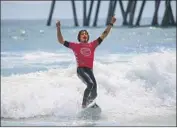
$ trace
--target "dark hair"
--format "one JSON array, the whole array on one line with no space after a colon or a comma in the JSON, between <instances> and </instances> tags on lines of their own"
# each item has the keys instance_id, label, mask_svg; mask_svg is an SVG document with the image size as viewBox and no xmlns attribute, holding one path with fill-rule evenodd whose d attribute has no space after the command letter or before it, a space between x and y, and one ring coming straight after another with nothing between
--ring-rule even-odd
<instances>
[{"instance_id":1,"label":"dark hair","mask_svg":"<svg viewBox=\"0 0 177 128\"><path fill-rule=\"evenodd\" d=\"M77 37L77 38L80 43L80 37L81 33L85 31L86 32L88 36L88 40L87 41L89 40L89 35L87 30L80 30Z\"/></svg>"}]
</instances>

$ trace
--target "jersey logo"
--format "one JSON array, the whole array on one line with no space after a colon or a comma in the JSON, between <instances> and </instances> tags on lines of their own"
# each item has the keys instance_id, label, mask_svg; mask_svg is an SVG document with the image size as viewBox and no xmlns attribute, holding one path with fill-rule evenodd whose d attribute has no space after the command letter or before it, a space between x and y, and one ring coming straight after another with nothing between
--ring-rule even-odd
<instances>
[{"instance_id":1,"label":"jersey logo","mask_svg":"<svg viewBox=\"0 0 177 128\"><path fill-rule=\"evenodd\" d=\"M91 55L91 51L90 48L81 48L80 51L81 54L85 56L90 56Z\"/></svg>"}]
</instances>

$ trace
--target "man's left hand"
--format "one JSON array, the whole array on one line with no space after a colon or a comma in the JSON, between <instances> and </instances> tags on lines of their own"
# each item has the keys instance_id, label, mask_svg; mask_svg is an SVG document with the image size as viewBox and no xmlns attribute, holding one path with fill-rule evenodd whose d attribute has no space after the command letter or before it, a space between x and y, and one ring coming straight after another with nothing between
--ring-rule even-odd
<instances>
[{"instance_id":1,"label":"man's left hand","mask_svg":"<svg viewBox=\"0 0 177 128\"><path fill-rule=\"evenodd\" d=\"M114 24L116 20L115 16L114 15L111 19L111 23Z\"/></svg>"}]
</instances>

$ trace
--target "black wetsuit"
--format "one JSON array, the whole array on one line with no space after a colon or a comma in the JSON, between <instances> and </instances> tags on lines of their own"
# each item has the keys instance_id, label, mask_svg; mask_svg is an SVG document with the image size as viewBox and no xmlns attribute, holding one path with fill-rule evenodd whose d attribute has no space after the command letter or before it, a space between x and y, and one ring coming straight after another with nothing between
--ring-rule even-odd
<instances>
[{"instance_id":1,"label":"black wetsuit","mask_svg":"<svg viewBox=\"0 0 177 128\"><path fill-rule=\"evenodd\" d=\"M83 100L82 105L87 105L88 103L93 101L97 96L97 85L92 69L85 67L78 67L77 70L77 74L80 79L87 85L87 87L84 92Z\"/></svg>"}]
</instances>

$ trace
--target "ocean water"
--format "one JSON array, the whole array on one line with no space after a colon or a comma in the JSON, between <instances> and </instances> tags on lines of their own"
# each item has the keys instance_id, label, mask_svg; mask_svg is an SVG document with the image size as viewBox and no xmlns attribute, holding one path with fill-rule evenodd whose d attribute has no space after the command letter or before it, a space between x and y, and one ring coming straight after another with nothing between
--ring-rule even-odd
<instances>
[{"instance_id":1,"label":"ocean water","mask_svg":"<svg viewBox=\"0 0 177 128\"><path fill-rule=\"evenodd\" d=\"M3 20L1 23L1 125L4 126L175 126L176 124L176 28L167 28L145 27L138 28L114 27L108 36L97 49L95 52L94 71L98 86L98 96L96 101L102 109L101 115L96 118L77 118L80 112L83 93L86 86L78 78L76 74L76 64L74 55L71 50L64 47L57 42L55 23L49 27L45 26L45 21L33 21ZM77 41L77 35L79 30L83 29L87 29L90 34L90 40L96 39L104 31L105 27L92 28L77 27L79 28L62 26L62 32L65 39L69 41ZM71 25L73 21L68 21Z\"/></svg>"}]
</instances>

